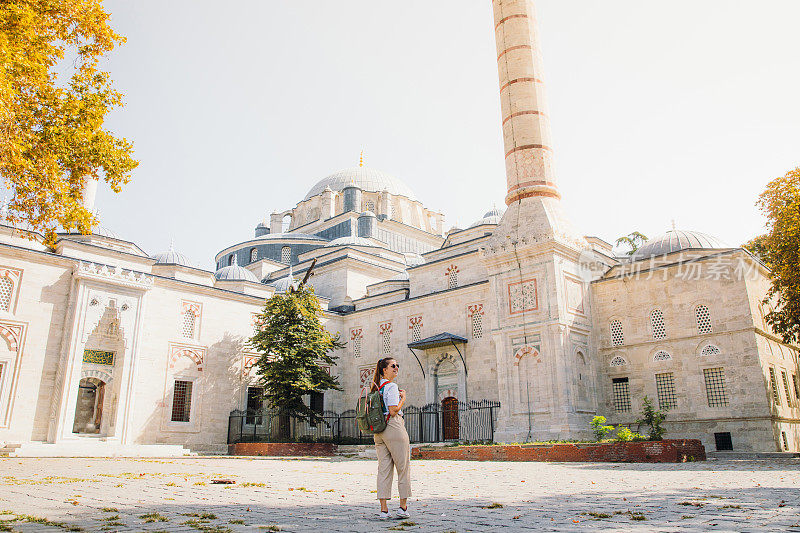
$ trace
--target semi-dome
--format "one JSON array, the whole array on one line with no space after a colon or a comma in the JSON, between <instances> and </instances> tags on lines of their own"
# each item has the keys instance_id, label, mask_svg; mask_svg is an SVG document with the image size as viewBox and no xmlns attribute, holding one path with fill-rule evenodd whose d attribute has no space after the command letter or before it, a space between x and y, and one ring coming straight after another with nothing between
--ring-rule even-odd
<instances>
[{"instance_id":1,"label":"semi-dome","mask_svg":"<svg viewBox=\"0 0 800 533\"><path fill-rule=\"evenodd\" d=\"M341 191L349 185L353 185L365 191L374 192L386 191L394 195L400 195L416 201L416 195L403 181L389 174L373 169L365 167L357 167L341 170L332 174L315 184L306 196L305 201L320 194L327 188L336 191Z\"/></svg>"},{"instance_id":2,"label":"semi-dome","mask_svg":"<svg viewBox=\"0 0 800 533\"><path fill-rule=\"evenodd\" d=\"M171 264L183 266L192 266L188 258L183 254L174 250L171 245L168 251L158 253L152 256L156 261L157 264Z\"/></svg>"},{"instance_id":3,"label":"semi-dome","mask_svg":"<svg viewBox=\"0 0 800 533\"><path fill-rule=\"evenodd\" d=\"M245 281L259 283L259 281L254 274L245 268L239 266L235 255L234 255L232 264L224 267L216 271L215 274L216 279L222 281Z\"/></svg>"},{"instance_id":4,"label":"semi-dome","mask_svg":"<svg viewBox=\"0 0 800 533\"><path fill-rule=\"evenodd\" d=\"M470 227L476 227L482 225L491 224L495 225L499 224L502 217L505 211L495 207L493 209L485 213L482 218L473 223Z\"/></svg>"},{"instance_id":5,"label":"semi-dome","mask_svg":"<svg viewBox=\"0 0 800 533\"><path fill-rule=\"evenodd\" d=\"M659 256L679 251L691 249L723 249L730 248L727 244L717 238L704 233L693 231L685 231L673 229L657 237L651 239L647 241L632 255L632 259L636 260Z\"/></svg>"}]
</instances>

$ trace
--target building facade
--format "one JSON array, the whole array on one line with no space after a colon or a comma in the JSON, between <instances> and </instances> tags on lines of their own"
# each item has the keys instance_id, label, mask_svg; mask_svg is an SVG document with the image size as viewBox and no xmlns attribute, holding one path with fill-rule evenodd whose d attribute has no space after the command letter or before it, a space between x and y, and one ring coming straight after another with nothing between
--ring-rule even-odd
<instances>
[{"instance_id":1,"label":"building facade","mask_svg":"<svg viewBox=\"0 0 800 533\"><path fill-rule=\"evenodd\" d=\"M762 301L769 285L769 272L750 253L698 232L672 230L646 243L632 257L616 257L610 244L577 231L563 213L555 171L535 14L531 0L494 0L494 9L507 187L506 210L492 208L468 227L446 230L442 213L427 207L401 179L363 166L339 171L315 183L293 209L274 212L256 225L253 237L231 244L216 255L216 272L200 270L174 249L151 256L105 229L93 235L63 234L51 249L38 234L4 225L0 232L0 443L19 454L164 454L185 448L208 452L225 450L229 412L257 403L258 382L253 366L258 356L245 345L254 330L254 317L266 299L286 290L316 262L311 283L323 302L325 326L347 341L332 371L345 389L313 399L321 409L340 411L351 409L380 357L392 356L402 365L401 381L412 405L490 399L501 402L496 439L509 442L587 438L592 417L603 414L613 423L635 426L645 395L668 412L666 436L699 438L711 450L800 451L800 403L798 347L785 344L767 328ZM91 208L94 184L89 183L84 199Z\"/></svg>"}]
</instances>

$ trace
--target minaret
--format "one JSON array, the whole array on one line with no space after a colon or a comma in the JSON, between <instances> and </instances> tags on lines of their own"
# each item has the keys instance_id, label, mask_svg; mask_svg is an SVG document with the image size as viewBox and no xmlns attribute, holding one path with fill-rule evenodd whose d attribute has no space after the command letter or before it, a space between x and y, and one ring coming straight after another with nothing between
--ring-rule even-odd
<instances>
[{"instance_id":1,"label":"minaret","mask_svg":"<svg viewBox=\"0 0 800 533\"><path fill-rule=\"evenodd\" d=\"M532 0L493 0L501 100L507 183L506 204L534 197L560 198L554 176L553 161L553 150L544 88L541 47L538 39L536 13Z\"/></svg>"},{"instance_id":2,"label":"minaret","mask_svg":"<svg viewBox=\"0 0 800 533\"><path fill-rule=\"evenodd\" d=\"M493 0L507 183L506 210L499 224L481 252L497 307L489 320L497 363L498 395L501 404L496 433L497 440L511 442L585 437L597 403L586 393L588 370L578 365L576 353L589 355L590 364L594 353L588 298L589 288L581 278L581 255L589 245L573 228L563 213L554 170L554 156L545 93L541 50L537 32L536 14L532 0Z\"/></svg>"}]
</instances>

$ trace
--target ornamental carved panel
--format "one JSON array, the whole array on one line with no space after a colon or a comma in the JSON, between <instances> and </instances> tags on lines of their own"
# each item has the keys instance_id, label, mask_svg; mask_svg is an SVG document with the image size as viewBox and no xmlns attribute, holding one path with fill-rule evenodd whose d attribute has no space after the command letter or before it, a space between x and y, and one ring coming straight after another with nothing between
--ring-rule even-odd
<instances>
[{"instance_id":1,"label":"ornamental carved panel","mask_svg":"<svg viewBox=\"0 0 800 533\"><path fill-rule=\"evenodd\" d=\"M538 292L536 279L532 279L519 282L508 284L509 314L518 314L530 311L534 311L538 310Z\"/></svg>"}]
</instances>

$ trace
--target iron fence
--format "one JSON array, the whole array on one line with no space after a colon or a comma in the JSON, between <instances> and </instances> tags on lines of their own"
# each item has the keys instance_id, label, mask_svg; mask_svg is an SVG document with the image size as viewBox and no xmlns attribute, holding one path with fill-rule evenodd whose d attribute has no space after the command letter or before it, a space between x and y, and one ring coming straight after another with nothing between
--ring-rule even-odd
<instances>
[{"instance_id":1,"label":"iron fence","mask_svg":"<svg viewBox=\"0 0 800 533\"><path fill-rule=\"evenodd\" d=\"M278 411L264 408L260 410L233 410L229 416L228 444L244 442L330 442L338 444L369 444L373 442L372 435L362 433L357 426L355 409L340 413L325 411L321 413L322 421L313 424ZM422 407L408 406L403 408L405 426L412 443L456 441L478 441L493 442L500 402L483 400L479 401L429 404Z\"/></svg>"}]
</instances>

